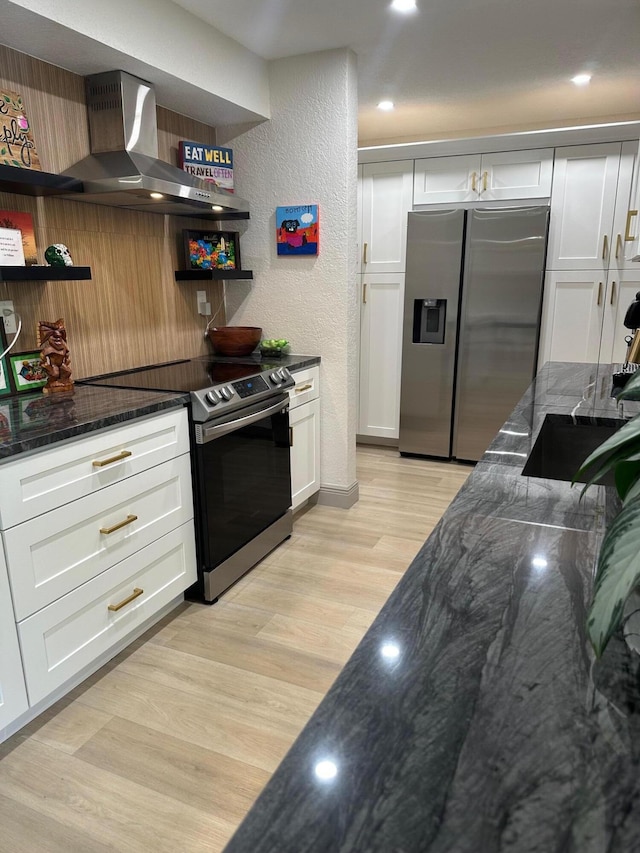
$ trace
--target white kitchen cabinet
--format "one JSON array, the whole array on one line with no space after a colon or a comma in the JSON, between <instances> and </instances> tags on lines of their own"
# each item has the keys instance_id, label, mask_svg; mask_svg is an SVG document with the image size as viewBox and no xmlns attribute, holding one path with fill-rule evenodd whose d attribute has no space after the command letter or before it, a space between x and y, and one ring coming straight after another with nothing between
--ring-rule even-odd
<instances>
[{"instance_id":1,"label":"white kitchen cabinet","mask_svg":"<svg viewBox=\"0 0 640 853\"><path fill-rule=\"evenodd\" d=\"M3 550L0 543L0 741L4 740L1 732L11 723L28 709L28 704L22 664L8 579Z\"/></svg>"},{"instance_id":2,"label":"white kitchen cabinet","mask_svg":"<svg viewBox=\"0 0 640 853\"><path fill-rule=\"evenodd\" d=\"M20 455L0 465L3 488L0 494L1 552L8 566L0 565L0 688L4 691L5 629L20 637L22 692L15 690L19 707L12 719L27 710L24 686L30 708L64 689L65 684L98 666L110 650L148 623L197 579L187 412L183 407L72 439L35 453ZM7 574L12 583L13 608L6 584ZM10 620L4 617L8 603ZM0 704L0 730L3 718Z\"/></svg>"},{"instance_id":3,"label":"white kitchen cabinet","mask_svg":"<svg viewBox=\"0 0 640 853\"><path fill-rule=\"evenodd\" d=\"M399 419L402 341L402 329L405 274L362 275L359 405L358 435L397 439L399 435Z\"/></svg>"},{"instance_id":4,"label":"white kitchen cabinet","mask_svg":"<svg viewBox=\"0 0 640 853\"><path fill-rule=\"evenodd\" d=\"M512 200L550 197L553 166L553 149L536 149L532 150L418 159L415 164L414 190L413 205L438 204L447 204L476 201Z\"/></svg>"},{"instance_id":5,"label":"white kitchen cabinet","mask_svg":"<svg viewBox=\"0 0 640 853\"><path fill-rule=\"evenodd\" d=\"M637 271L640 265L631 259L640 253L640 225L639 220L640 198L640 170L639 147L636 141L622 143L621 155L613 227L611 268L618 272L625 270L632 272Z\"/></svg>"},{"instance_id":6,"label":"white kitchen cabinet","mask_svg":"<svg viewBox=\"0 0 640 853\"><path fill-rule=\"evenodd\" d=\"M630 182L631 176L628 167L628 156L623 162L621 142L556 149L556 153L551 201L551 211L547 268L555 270L592 270L602 272L607 271L616 251L613 222L620 176L622 182ZM629 197L629 187L620 184L620 194Z\"/></svg>"},{"instance_id":7,"label":"white kitchen cabinet","mask_svg":"<svg viewBox=\"0 0 640 853\"><path fill-rule=\"evenodd\" d=\"M363 166L361 186L362 196L362 220L361 229L362 251L362 273L396 273L405 271L407 215L412 206L413 182L413 161L399 161L386 163L367 164Z\"/></svg>"},{"instance_id":8,"label":"white kitchen cabinet","mask_svg":"<svg viewBox=\"0 0 640 853\"><path fill-rule=\"evenodd\" d=\"M600 345L607 296L606 289L606 278L601 272L587 271L550 271L546 273L538 366L548 361L593 362L599 361Z\"/></svg>"},{"instance_id":9,"label":"white kitchen cabinet","mask_svg":"<svg viewBox=\"0 0 640 853\"><path fill-rule=\"evenodd\" d=\"M289 390L290 402L289 422L290 426L292 507L294 511L320 490L320 409L319 368L315 366L294 372L295 386Z\"/></svg>"},{"instance_id":10,"label":"white kitchen cabinet","mask_svg":"<svg viewBox=\"0 0 640 853\"><path fill-rule=\"evenodd\" d=\"M604 318L599 360L603 363L621 363L626 360L627 346L625 342L625 337L633 333L624 326L624 318L629 307L636 297L636 293L640 292L640 268L633 271L610 271L604 306Z\"/></svg>"}]
</instances>

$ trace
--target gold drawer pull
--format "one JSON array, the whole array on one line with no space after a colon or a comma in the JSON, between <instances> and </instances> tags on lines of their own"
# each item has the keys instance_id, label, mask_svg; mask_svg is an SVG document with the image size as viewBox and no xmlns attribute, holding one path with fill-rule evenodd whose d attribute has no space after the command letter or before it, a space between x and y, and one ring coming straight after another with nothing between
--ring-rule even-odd
<instances>
[{"instance_id":1,"label":"gold drawer pull","mask_svg":"<svg viewBox=\"0 0 640 853\"><path fill-rule=\"evenodd\" d=\"M599 282L598 289L597 301L597 305L600 306L602 302L602 282Z\"/></svg>"},{"instance_id":2,"label":"gold drawer pull","mask_svg":"<svg viewBox=\"0 0 640 853\"><path fill-rule=\"evenodd\" d=\"M615 257L617 261L619 258L620 253L620 249L623 247L623 243L622 238L620 234L618 234L616 240L616 248Z\"/></svg>"},{"instance_id":3,"label":"gold drawer pull","mask_svg":"<svg viewBox=\"0 0 640 853\"><path fill-rule=\"evenodd\" d=\"M608 253L608 235L605 234L603 238L603 242L602 259L606 260Z\"/></svg>"},{"instance_id":4,"label":"gold drawer pull","mask_svg":"<svg viewBox=\"0 0 640 853\"><path fill-rule=\"evenodd\" d=\"M134 588L133 593L129 596L120 602L116 604L112 604L108 605L108 610L112 612L116 612L131 602L144 593L144 590L140 588Z\"/></svg>"},{"instance_id":5,"label":"gold drawer pull","mask_svg":"<svg viewBox=\"0 0 640 853\"><path fill-rule=\"evenodd\" d=\"M110 527L104 527L100 528L100 533L107 535L112 533L132 523L138 519L138 516L134 515L128 515L126 519Z\"/></svg>"},{"instance_id":6,"label":"gold drawer pull","mask_svg":"<svg viewBox=\"0 0 640 853\"><path fill-rule=\"evenodd\" d=\"M368 263L367 255L368 251L368 244L369 243L365 242L363 248L363 263L366 264Z\"/></svg>"},{"instance_id":7,"label":"gold drawer pull","mask_svg":"<svg viewBox=\"0 0 640 853\"><path fill-rule=\"evenodd\" d=\"M610 301L610 305L614 306L615 299L616 287L616 283L614 280L612 283L612 287Z\"/></svg>"},{"instance_id":8,"label":"gold drawer pull","mask_svg":"<svg viewBox=\"0 0 640 853\"><path fill-rule=\"evenodd\" d=\"M304 391L309 390L313 388L313 385L310 383L300 386L296 386L295 389L295 393L300 393Z\"/></svg>"},{"instance_id":9,"label":"gold drawer pull","mask_svg":"<svg viewBox=\"0 0 640 853\"><path fill-rule=\"evenodd\" d=\"M627 216L625 234L625 241L627 242L636 240L635 238L631 233L632 219L638 216L638 210L629 210Z\"/></svg>"},{"instance_id":10,"label":"gold drawer pull","mask_svg":"<svg viewBox=\"0 0 640 853\"><path fill-rule=\"evenodd\" d=\"M367 300L366 296L367 290L367 284L366 281L363 285L363 300L362 298L363 304L367 304Z\"/></svg>"},{"instance_id":11,"label":"gold drawer pull","mask_svg":"<svg viewBox=\"0 0 640 853\"><path fill-rule=\"evenodd\" d=\"M105 460L94 460L92 463L93 466L98 468L106 466L122 460L131 456L132 452L124 450L118 454Z\"/></svg>"},{"instance_id":12,"label":"gold drawer pull","mask_svg":"<svg viewBox=\"0 0 640 853\"><path fill-rule=\"evenodd\" d=\"M293 442L294 444L293 437L293 427L290 426L289 429L289 441L290 447L293 447Z\"/></svg>"},{"instance_id":13,"label":"gold drawer pull","mask_svg":"<svg viewBox=\"0 0 640 853\"><path fill-rule=\"evenodd\" d=\"M488 171L484 171L483 174L483 192L486 192L487 188Z\"/></svg>"},{"instance_id":14,"label":"gold drawer pull","mask_svg":"<svg viewBox=\"0 0 640 853\"><path fill-rule=\"evenodd\" d=\"M476 186L477 188L477 182L476 184L477 179L477 175L476 171L473 171L471 176L472 178L472 191L475 192L477 191Z\"/></svg>"}]
</instances>

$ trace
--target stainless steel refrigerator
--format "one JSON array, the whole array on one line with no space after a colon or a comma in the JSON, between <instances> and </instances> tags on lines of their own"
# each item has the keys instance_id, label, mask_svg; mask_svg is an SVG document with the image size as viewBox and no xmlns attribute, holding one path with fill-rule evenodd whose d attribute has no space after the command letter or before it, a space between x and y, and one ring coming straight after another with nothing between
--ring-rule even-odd
<instances>
[{"instance_id":1,"label":"stainless steel refrigerator","mask_svg":"<svg viewBox=\"0 0 640 853\"><path fill-rule=\"evenodd\" d=\"M477 461L526 389L536 371L549 211L545 205L515 208L434 210L409 213L404 313L399 448L402 453Z\"/></svg>"}]
</instances>

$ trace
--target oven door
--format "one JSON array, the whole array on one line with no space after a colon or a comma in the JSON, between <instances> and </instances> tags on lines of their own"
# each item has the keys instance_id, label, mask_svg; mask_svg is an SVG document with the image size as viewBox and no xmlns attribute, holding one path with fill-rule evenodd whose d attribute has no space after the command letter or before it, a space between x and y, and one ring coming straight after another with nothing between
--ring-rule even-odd
<instances>
[{"instance_id":1,"label":"oven door","mask_svg":"<svg viewBox=\"0 0 640 853\"><path fill-rule=\"evenodd\" d=\"M201 568L206 572L218 566L285 514L291 507L290 447L288 395L283 394L267 402L247 407L222 419L207 421L197 431L195 450L196 509Z\"/></svg>"}]
</instances>

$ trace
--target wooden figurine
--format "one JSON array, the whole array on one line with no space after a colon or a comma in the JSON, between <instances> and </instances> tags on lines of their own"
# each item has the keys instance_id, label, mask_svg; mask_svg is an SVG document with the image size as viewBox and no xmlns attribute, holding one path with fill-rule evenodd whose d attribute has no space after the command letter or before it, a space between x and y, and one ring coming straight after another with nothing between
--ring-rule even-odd
<instances>
[{"instance_id":1,"label":"wooden figurine","mask_svg":"<svg viewBox=\"0 0 640 853\"><path fill-rule=\"evenodd\" d=\"M48 376L47 383L42 389L45 394L68 391L72 391L74 383L71 374L69 351L66 340L67 336L63 317L54 322L39 321L37 331L37 344L41 351L41 358L40 362Z\"/></svg>"}]
</instances>

